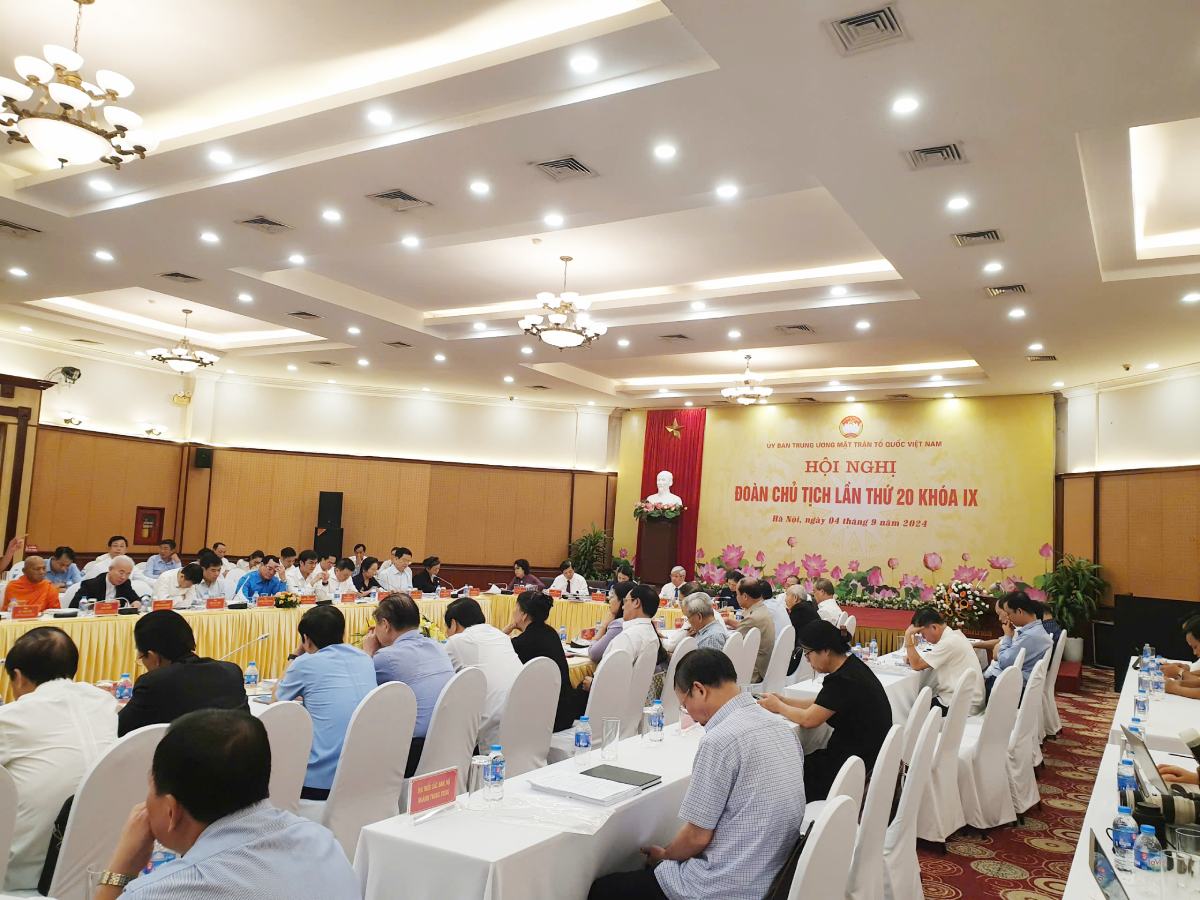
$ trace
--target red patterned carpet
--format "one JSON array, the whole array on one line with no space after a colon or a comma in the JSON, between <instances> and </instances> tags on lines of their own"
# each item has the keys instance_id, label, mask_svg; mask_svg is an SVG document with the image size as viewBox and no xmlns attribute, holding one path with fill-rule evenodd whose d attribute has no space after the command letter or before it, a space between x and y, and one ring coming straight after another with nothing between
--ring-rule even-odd
<instances>
[{"instance_id":1,"label":"red patterned carpet","mask_svg":"<svg viewBox=\"0 0 1200 900\"><path fill-rule=\"evenodd\" d=\"M1080 694L1059 693L1058 704L1064 727L1058 737L1043 744L1044 765L1037 775L1042 802L1024 815L1024 825L995 829L983 838L969 828L950 841L945 855L919 845L924 894L930 900L997 898L1004 900L1039 900L1062 897L1084 813L1090 799L1096 767L1102 754L1117 701L1110 672L1084 667Z\"/></svg>"}]
</instances>

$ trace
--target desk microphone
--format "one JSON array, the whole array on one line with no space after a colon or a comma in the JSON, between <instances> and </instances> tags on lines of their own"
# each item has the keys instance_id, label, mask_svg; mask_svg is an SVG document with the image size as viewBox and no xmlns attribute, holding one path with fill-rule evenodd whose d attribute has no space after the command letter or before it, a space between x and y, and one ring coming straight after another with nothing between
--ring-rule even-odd
<instances>
[{"instance_id":1,"label":"desk microphone","mask_svg":"<svg viewBox=\"0 0 1200 900\"><path fill-rule=\"evenodd\" d=\"M229 657L252 645L267 639L269 637L269 633L264 633L241 645L218 659L218 661L224 661L229 659Z\"/></svg>"},{"instance_id":2,"label":"desk microphone","mask_svg":"<svg viewBox=\"0 0 1200 900\"><path fill-rule=\"evenodd\" d=\"M439 584L444 586L451 590L457 590L453 584L448 580L436 574L432 576Z\"/></svg>"}]
</instances>

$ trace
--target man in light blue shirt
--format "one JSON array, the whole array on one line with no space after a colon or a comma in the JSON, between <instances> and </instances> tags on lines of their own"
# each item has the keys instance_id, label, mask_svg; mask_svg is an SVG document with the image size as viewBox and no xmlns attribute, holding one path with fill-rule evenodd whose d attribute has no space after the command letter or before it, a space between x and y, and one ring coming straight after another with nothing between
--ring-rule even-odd
<instances>
[{"instance_id":1,"label":"man in light blue shirt","mask_svg":"<svg viewBox=\"0 0 1200 900\"><path fill-rule=\"evenodd\" d=\"M75 563L75 555L73 549L67 546L60 546L55 548L45 572L45 579L55 585L61 590L71 585L82 581L82 573Z\"/></svg>"},{"instance_id":2,"label":"man in light blue shirt","mask_svg":"<svg viewBox=\"0 0 1200 900\"><path fill-rule=\"evenodd\" d=\"M238 598L252 603L257 595L272 596L287 590L286 583L276 576L279 568L279 558L274 556L265 556L257 569L250 572L241 578L235 592Z\"/></svg>"},{"instance_id":3,"label":"man in light blue shirt","mask_svg":"<svg viewBox=\"0 0 1200 900\"><path fill-rule=\"evenodd\" d=\"M995 680L1003 670L1013 665L1021 649L1026 650L1022 668L1023 683L1027 681L1034 666L1053 645L1053 639L1041 623L1042 606L1022 591L1017 591L1004 596L1002 603L1009 621L1004 627L1005 633L997 645L995 659L985 671L985 687L988 697Z\"/></svg>"},{"instance_id":4,"label":"man in light blue shirt","mask_svg":"<svg viewBox=\"0 0 1200 900\"><path fill-rule=\"evenodd\" d=\"M704 648L722 650L730 633L722 621L716 619L712 599L707 593L697 592L687 596L683 602L683 610L691 633L695 638L697 650Z\"/></svg>"},{"instance_id":5,"label":"man in light blue shirt","mask_svg":"<svg viewBox=\"0 0 1200 900\"><path fill-rule=\"evenodd\" d=\"M380 684L392 681L404 682L414 691L417 704L416 722L405 775L410 778L417 768L432 714L442 690L456 673L444 646L419 633L420 610L408 594L391 594L380 602L374 613L376 621L373 631L364 638L363 649L373 657L376 680Z\"/></svg>"},{"instance_id":6,"label":"man in light blue shirt","mask_svg":"<svg viewBox=\"0 0 1200 900\"><path fill-rule=\"evenodd\" d=\"M302 799L325 800L332 785L350 719L362 699L376 687L375 667L370 657L356 647L344 643L345 617L335 605L319 605L308 610L297 624L301 642L276 690L276 699L281 701L301 699L313 722L313 737L307 770L301 795Z\"/></svg>"},{"instance_id":7,"label":"man in light blue shirt","mask_svg":"<svg viewBox=\"0 0 1200 900\"><path fill-rule=\"evenodd\" d=\"M145 577L152 581L165 572L183 567L176 551L176 542L170 538L161 542L159 554L148 559L143 570Z\"/></svg>"},{"instance_id":8,"label":"man in light blue shirt","mask_svg":"<svg viewBox=\"0 0 1200 900\"><path fill-rule=\"evenodd\" d=\"M173 723L155 749L146 801L135 805L100 880L107 883L95 888L93 900L113 900L120 895L135 900L199 900L219 897L281 900L361 900L361 890L344 851L327 828L271 805L268 798L271 760L268 736L260 720L239 711L199 710L181 717ZM180 856L157 866L150 874L139 874L148 863L156 841Z\"/></svg>"}]
</instances>

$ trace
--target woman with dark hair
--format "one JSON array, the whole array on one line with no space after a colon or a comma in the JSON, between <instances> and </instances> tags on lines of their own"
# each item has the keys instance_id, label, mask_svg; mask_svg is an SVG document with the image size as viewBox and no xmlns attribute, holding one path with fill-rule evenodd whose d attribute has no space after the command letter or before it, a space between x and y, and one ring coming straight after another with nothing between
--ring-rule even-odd
<instances>
[{"instance_id":1,"label":"woman with dark hair","mask_svg":"<svg viewBox=\"0 0 1200 900\"><path fill-rule=\"evenodd\" d=\"M612 578L609 583L609 594L611 599L613 591L618 584L629 583L634 580L634 573L631 565L626 561L621 561L613 569Z\"/></svg>"},{"instance_id":2,"label":"woman with dark hair","mask_svg":"<svg viewBox=\"0 0 1200 900\"><path fill-rule=\"evenodd\" d=\"M429 556L422 561L423 571L413 574L413 588L424 593L437 593L439 586L438 574L441 563L440 558L436 556Z\"/></svg>"},{"instance_id":3,"label":"woman with dark hair","mask_svg":"<svg viewBox=\"0 0 1200 900\"><path fill-rule=\"evenodd\" d=\"M546 657L556 664L560 672L561 683L554 727L555 732L570 728L580 711L577 693L571 685L567 660L557 631L546 622L555 601L549 595L541 591L528 590L518 595L509 624L505 627L504 632L510 635L515 631L520 631L512 640L512 647L523 665L536 657Z\"/></svg>"},{"instance_id":4,"label":"woman with dark hair","mask_svg":"<svg viewBox=\"0 0 1200 900\"><path fill-rule=\"evenodd\" d=\"M621 633L623 622L623 605L626 598L635 585L630 580L616 584L610 593L608 602L609 610L601 624L600 629L589 648L589 656L593 662L598 664L614 638Z\"/></svg>"},{"instance_id":5,"label":"woman with dark hair","mask_svg":"<svg viewBox=\"0 0 1200 900\"><path fill-rule=\"evenodd\" d=\"M358 573L353 576L353 582L358 593L364 593L374 589L380 589L381 586L375 577L379 569L379 562L378 558L367 556L361 562Z\"/></svg>"},{"instance_id":6,"label":"woman with dark hair","mask_svg":"<svg viewBox=\"0 0 1200 900\"><path fill-rule=\"evenodd\" d=\"M513 565L514 577L510 587L511 593L518 593L523 589L532 589L543 590L545 586L544 582L531 572L529 561L524 558L518 558Z\"/></svg>"},{"instance_id":7,"label":"woman with dark hair","mask_svg":"<svg viewBox=\"0 0 1200 900\"><path fill-rule=\"evenodd\" d=\"M845 761L853 755L861 757L869 775L892 723L891 706L881 682L866 664L852 654L843 634L831 623L821 620L809 623L800 634L801 651L815 671L824 674L823 684L815 699L787 699L778 694L768 694L759 701L764 708L808 729L827 724L834 730L825 748L804 755L805 798L809 801L825 799L836 775Z\"/></svg>"}]
</instances>

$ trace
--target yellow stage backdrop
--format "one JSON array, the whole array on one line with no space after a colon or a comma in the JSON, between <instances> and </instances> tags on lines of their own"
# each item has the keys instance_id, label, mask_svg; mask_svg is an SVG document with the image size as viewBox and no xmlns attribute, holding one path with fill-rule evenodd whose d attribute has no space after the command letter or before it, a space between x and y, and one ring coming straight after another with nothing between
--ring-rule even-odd
<instances>
[{"instance_id":1,"label":"yellow stage backdrop","mask_svg":"<svg viewBox=\"0 0 1200 900\"><path fill-rule=\"evenodd\" d=\"M711 559L729 544L741 545L750 564L761 550L770 572L778 563L800 562L804 553L822 554L832 568L858 559L863 569L883 565L886 581L894 585L904 571L931 578L922 564L923 553L938 552L944 563L934 580L948 580L967 552L971 565L986 566L988 556L1012 557L1015 566L1006 573L1031 579L1046 566L1037 549L1053 535L1054 445L1053 401L1049 396L1009 397L845 404L773 405L743 408L709 408L707 418L697 545ZM640 484L642 418L627 413L620 456L616 546L635 547L637 536L627 487ZM639 456L627 451L626 438L638 441ZM900 563L894 574L885 565L892 556Z\"/></svg>"}]
</instances>

